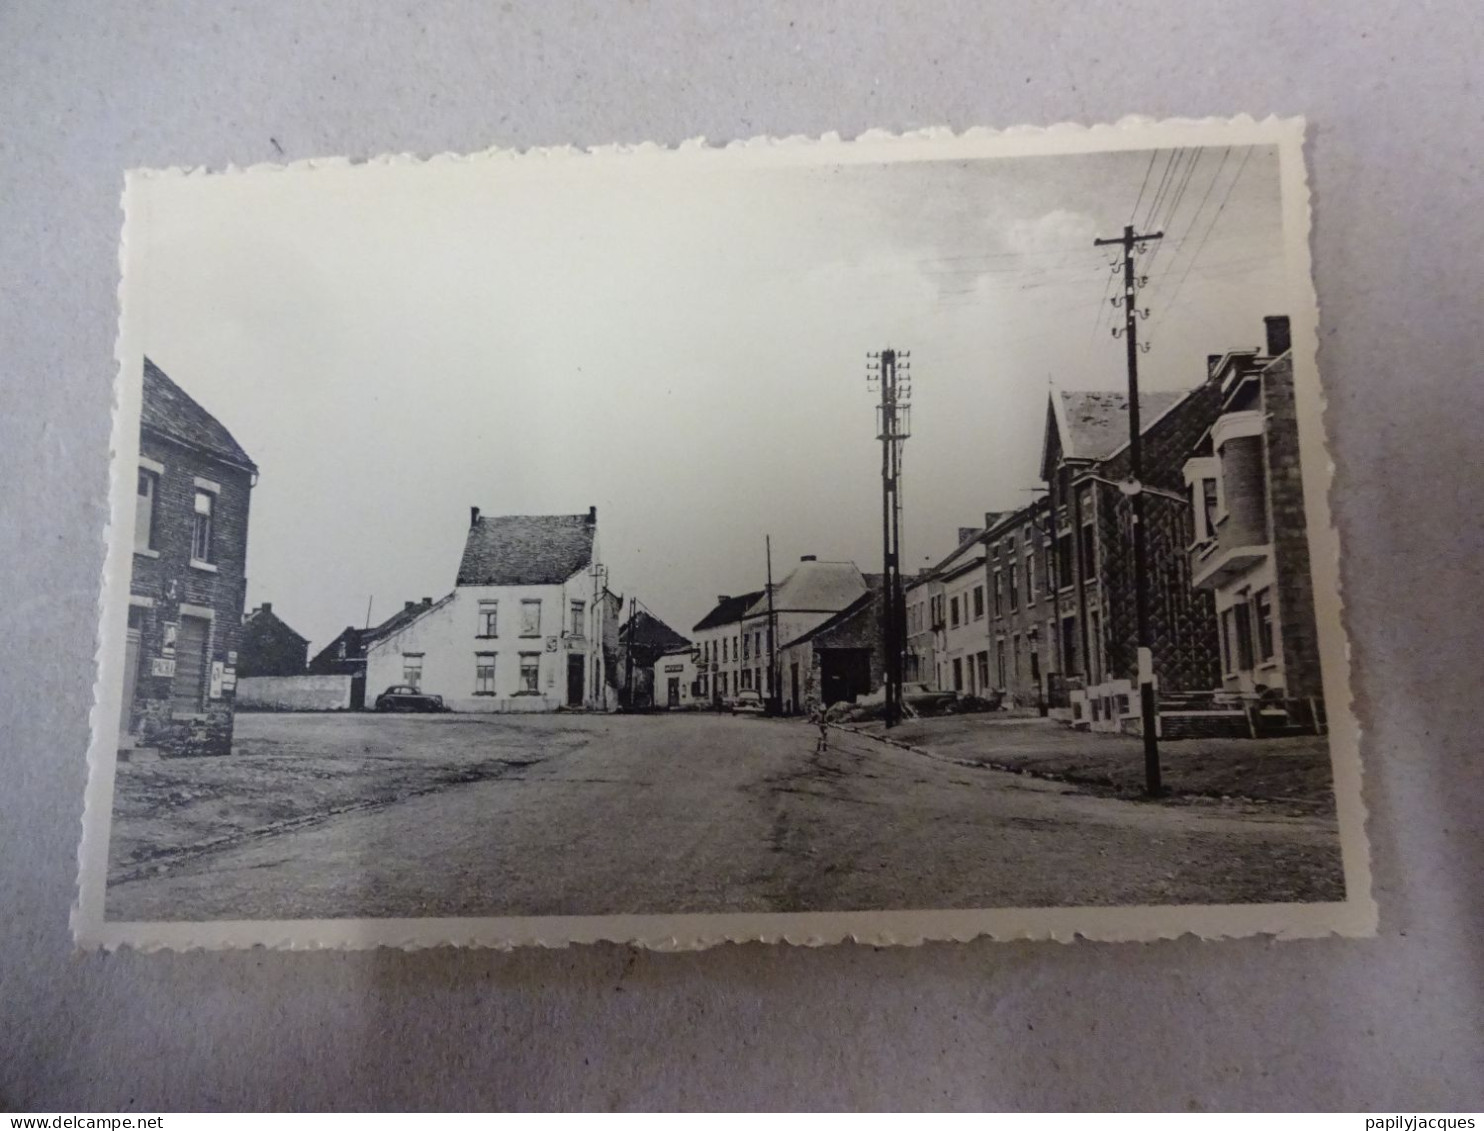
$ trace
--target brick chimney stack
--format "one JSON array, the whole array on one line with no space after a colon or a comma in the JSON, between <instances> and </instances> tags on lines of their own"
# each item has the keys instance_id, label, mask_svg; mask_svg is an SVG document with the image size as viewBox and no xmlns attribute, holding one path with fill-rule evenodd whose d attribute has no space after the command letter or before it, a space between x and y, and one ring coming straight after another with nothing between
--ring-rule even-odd
<instances>
[{"instance_id":1,"label":"brick chimney stack","mask_svg":"<svg viewBox=\"0 0 1484 1131\"><path fill-rule=\"evenodd\" d=\"M1291 347L1291 331L1289 318L1285 315L1265 316L1264 321L1266 332L1266 352L1269 357L1276 358L1289 351Z\"/></svg>"},{"instance_id":2,"label":"brick chimney stack","mask_svg":"<svg viewBox=\"0 0 1484 1131\"><path fill-rule=\"evenodd\" d=\"M590 525L595 525L597 520L596 507L594 506L590 506L587 518L587 523Z\"/></svg>"},{"instance_id":3,"label":"brick chimney stack","mask_svg":"<svg viewBox=\"0 0 1484 1131\"><path fill-rule=\"evenodd\" d=\"M480 516L480 508L476 506L471 506L470 511L470 526L471 530L478 523Z\"/></svg>"}]
</instances>

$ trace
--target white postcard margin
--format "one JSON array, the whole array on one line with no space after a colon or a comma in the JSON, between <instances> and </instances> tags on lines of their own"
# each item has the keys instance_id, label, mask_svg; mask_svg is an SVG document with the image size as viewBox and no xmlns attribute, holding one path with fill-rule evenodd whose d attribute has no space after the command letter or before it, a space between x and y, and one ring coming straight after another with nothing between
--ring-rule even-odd
<instances>
[{"instance_id":1,"label":"white postcard margin","mask_svg":"<svg viewBox=\"0 0 1484 1131\"><path fill-rule=\"evenodd\" d=\"M77 899L71 918L75 945L84 949L186 950L261 947L284 949L462 946L498 948L613 942L660 950L692 950L729 942L764 942L816 946L850 941L875 946L970 940L1151 941L1193 936L1208 940L1265 935L1279 939L1374 936L1377 928L1362 792L1361 733L1350 689L1350 651L1343 621L1338 535L1328 506L1335 473L1324 430L1325 399L1318 369L1318 311L1310 252L1311 213L1304 150L1306 124L1302 118L1164 120L1132 117L1107 125L922 130L903 134L872 131L848 142L838 136L758 138L715 147L698 138L672 148L651 144L488 151L467 156L386 156L361 164L337 157L214 172L198 169L133 170L126 174L110 481L110 522L107 528ZM440 164L491 161L729 162L750 165L845 164L1066 154L1220 144L1276 146L1278 150L1301 461L1341 850L1347 898L1333 903L1019 908L944 910L466 918L122 922L106 920L104 905L129 592L144 332L151 315L130 288L136 180L161 177L302 175L324 168L412 164L435 170Z\"/></svg>"}]
</instances>

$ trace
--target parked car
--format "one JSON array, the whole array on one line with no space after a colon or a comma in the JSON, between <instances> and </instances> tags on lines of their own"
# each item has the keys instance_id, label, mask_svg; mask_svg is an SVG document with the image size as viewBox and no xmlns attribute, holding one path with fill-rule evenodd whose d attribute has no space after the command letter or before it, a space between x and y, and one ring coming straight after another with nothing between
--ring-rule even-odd
<instances>
[{"instance_id":1,"label":"parked car","mask_svg":"<svg viewBox=\"0 0 1484 1131\"><path fill-rule=\"evenodd\" d=\"M738 692L731 704L731 714L763 714L765 710L765 704L760 693L754 690L743 690Z\"/></svg>"},{"instance_id":2,"label":"parked car","mask_svg":"<svg viewBox=\"0 0 1484 1131\"><path fill-rule=\"evenodd\" d=\"M435 694L425 693L410 685L392 685L375 699L375 710L382 712L440 712L446 709L442 697Z\"/></svg>"},{"instance_id":3,"label":"parked car","mask_svg":"<svg viewBox=\"0 0 1484 1131\"><path fill-rule=\"evenodd\" d=\"M957 694L952 691L939 691L920 684L905 684L903 691L903 702L921 715L927 717L952 712L956 706Z\"/></svg>"}]
</instances>

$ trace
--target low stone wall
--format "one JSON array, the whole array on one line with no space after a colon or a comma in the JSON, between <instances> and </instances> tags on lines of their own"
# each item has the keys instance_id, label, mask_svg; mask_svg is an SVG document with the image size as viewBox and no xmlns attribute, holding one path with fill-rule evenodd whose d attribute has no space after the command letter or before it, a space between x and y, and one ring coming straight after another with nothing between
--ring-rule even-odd
<instances>
[{"instance_id":1,"label":"low stone wall","mask_svg":"<svg viewBox=\"0 0 1484 1131\"><path fill-rule=\"evenodd\" d=\"M351 675L301 675L297 676L265 676L240 678L237 683L236 704L240 711L326 711L349 710L351 702Z\"/></svg>"}]
</instances>

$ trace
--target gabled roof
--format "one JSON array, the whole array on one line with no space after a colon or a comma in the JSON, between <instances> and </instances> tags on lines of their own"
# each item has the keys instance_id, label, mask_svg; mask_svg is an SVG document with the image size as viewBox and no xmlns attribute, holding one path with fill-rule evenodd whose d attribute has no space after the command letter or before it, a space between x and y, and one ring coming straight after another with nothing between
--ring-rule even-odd
<instances>
[{"instance_id":1,"label":"gabled roof","mask_svg":"<svg viewBox=\"0 0 1484 1131\"><path fill-rule=\"evenodd\" d=\"M619 627L618 634L620 641L625 643L629 642L631 622L634 647L654 650L658 653L681 647L689 648L691 643L659 618L644 610L639 610L631 620L625 620Z\"/></svg>"},{"instance_id":2,"label":"gabled roof","mask_svg":"<svg viewBox=\"0 0 1484 1131\"><path fill-rule=\"evenodd\" d=\"M765 591L761 590L735 596L728 596L719 598L716 606L694 625L692 631L697 632L727 624L737 623L741 620L749 607L760 597L765 595Z\"/></svg>"},{"instance_id":3,"label":"gabled roof","mask_svg":"<svg viewBox=\"0 0 1484 1131\"><path fill-rule=\"evenodd\" d=\"M265 604L248 611L243 617L243 627L254 627L260 629L276 626L284 632L307 645L309 641L290 626L272 610L271 604Z\"/></svg>"},{"instance_id":4,"label":"gabled roof","mask_svg":"<svg viewBox=\"0 0 1484 1131\"><path fill-rule=\"evenodd\" d=\"M772 607L773 612L833 612L845 607L867 589L865 578L853 562L806 560L799 563L773 590ZM765 591L747 610L747 616L762 615L770 611Z\"/></svg>"},{"instance_id":5,"label":"gabled roof","mask_svg":"<svg viewBox=\"0 0 1484 1131\"><path fill-rule=\"evenodd\" d=\"M562 583L592 564L596 529L595 517L591 514L477 517L469 528L456 585L541 585Z\"/></svg>"},{"instance_id":6,"label":"gabled roof","mask_svg":"<svg viewBox=\"0 0 1484 1131\"><path fill-rule=\"evenodd\" d=\"M1065 459L1097 461L1106 460L1121 451L1128 443L1128 397L1126 393L1113 391L1077 391L1054 389L1050 395L1042 458L1042 479L1049 479L1056 468L1049 466L1053 438L1059 439L1062 455ZM1139 402L1141 435L1147 433L1156 422L1187 397L1193 390L1177 391L1140 391Z\"/></svg>"},{"instance_id":7,"label":"gabled roof","mask_svg":"<svg viewBox=\"0 0 1484 1131\"><path fill-rule=\"evenodd\" d=\"M223 461L249 471L257 471L256 465L224 426L185 392L149 359L144 359L141 416L141 428L217 457Z\"/></svg>"},{"instance_id":8,"label":"gabled roof","mask_svg":"<svg viewBox=\"0 0 1484 1131\"><path fill-rule=\"evenodd\" d=\"M848 605L823 622L789 641L779 649L781 651L815 639L839 628L867 610L880 597L880 589L872 588L858 597Z\"/></svg>"},{"instance_id":9,"label":"gabled roof","mask_svg":"<svg viewBox=\"0 0 1484 1131\"><path fill-rule=\"evenodd\" d=\"M383 622L361 633L362 643L367 646L381 639L397 632L429 612L442 608L453 599L454 594L451 593L436 601L425 599L420 602L405 604L403 608Z\"/></svg>"}]
</instances>

